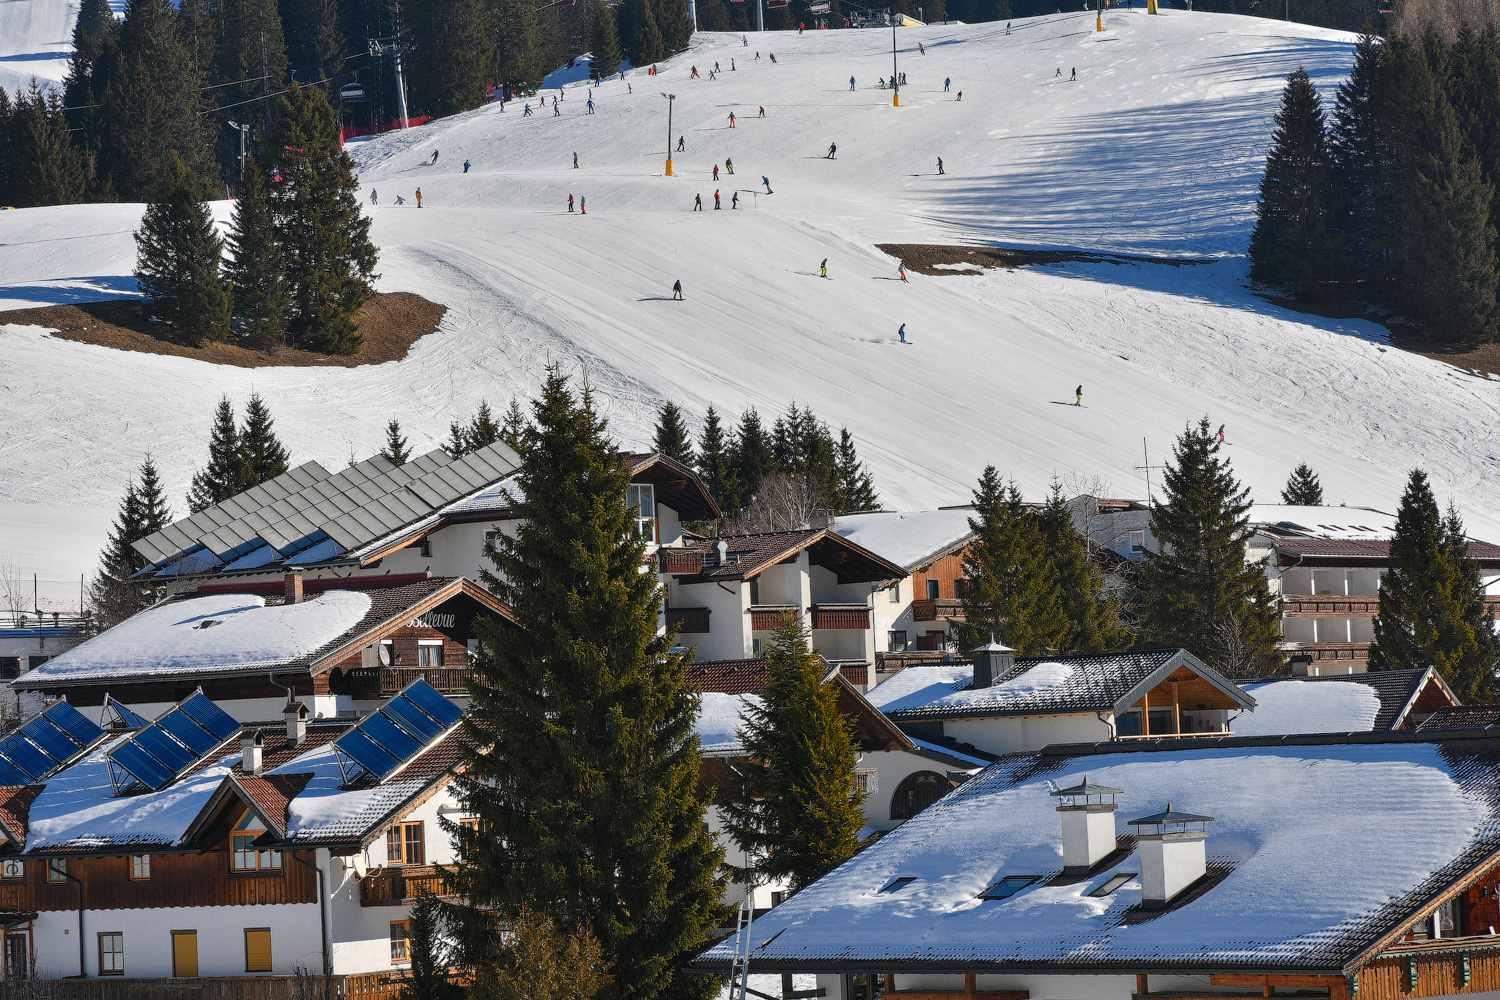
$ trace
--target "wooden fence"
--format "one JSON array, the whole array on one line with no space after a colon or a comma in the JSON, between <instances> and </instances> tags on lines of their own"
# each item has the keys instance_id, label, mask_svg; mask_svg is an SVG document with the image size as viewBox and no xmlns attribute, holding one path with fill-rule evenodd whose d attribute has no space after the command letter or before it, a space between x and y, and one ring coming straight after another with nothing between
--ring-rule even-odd
<instances>
[{"instance_id":1,"label":"wooden fence","mask_svg":"<svg viewBox=\"0 0 1500 1000\"><path fill-rule=\"evenodd\" d=\"M129 978L0 981L0 1000L398 1000L405 981L404 973L392 972L350 976L285 976L157 979Z\"/></svg>"}]
</instances>

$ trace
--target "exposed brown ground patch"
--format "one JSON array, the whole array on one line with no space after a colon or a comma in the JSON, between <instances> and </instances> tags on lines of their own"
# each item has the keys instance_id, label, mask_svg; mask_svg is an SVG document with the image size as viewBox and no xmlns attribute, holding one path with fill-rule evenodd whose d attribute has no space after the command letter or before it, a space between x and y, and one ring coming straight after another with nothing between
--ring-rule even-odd
<instances>
[{"instance_id":1,"label":"exposed brown ground patch","mask_svg":"<svg viewBox=\"0 0 1500 1000\"><path fill-rule=\"evenodd\" d=\"M972 269L956 269L951 266L967 264L979 269L1005 268L1012 269L1027 266L1076 262L1089 263L1150 263L1183 266L1205 263L1210 261L1182 258L1155 257L1068 250L1039 250L993 247L933 245L877 244L877 249L900 259L911 270L925 275L948 276L979 273Z\"/></svg>"},{"instance_id":2,"label":"exposed brown ground patch","mask_svg":"<svg viewBox=\"0 0 1500 1000\"><path fill-rule=\"evenodd\" d=\"M194 348L173 343L155 336L157 325L148 321L141 300L117 300L0 312L0 323L44 326L52 329L54 337L127 351L192 358L215 364L249 368L279 366L321 366L356 367L403 359L418 340L436 330L447 308L413 293L378 293L355 314L364 341L360 352L349 356L332 356L286 347L274 353L248 349L231 343L213 343Z\"/></svg>"}]
</instances>

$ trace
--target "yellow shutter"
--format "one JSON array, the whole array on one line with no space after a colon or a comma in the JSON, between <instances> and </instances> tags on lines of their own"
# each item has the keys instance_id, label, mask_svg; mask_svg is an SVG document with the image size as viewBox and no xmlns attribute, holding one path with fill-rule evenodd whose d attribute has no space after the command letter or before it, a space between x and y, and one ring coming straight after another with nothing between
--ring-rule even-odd
<instances>
[{"instance_id":1,"label":"yellow shutter","mask_svg":"<svg viewBox=\"0 0 1500 1000\"><path fill-rule=\"evenodd\" d=\"M195 931L172 931L174 977L198 977L198 958L197 937Z\"/></svg>"},{"instance_id":2,"label":"yellow shutter","mask_svg":"<svg viewBox=\"0 0 1500 1000\"><path fill-rule=\"evenodd\" d=\"M271 929L245 929L246 957L246 972L272 972Z\"/></svg>"}]
</instances>

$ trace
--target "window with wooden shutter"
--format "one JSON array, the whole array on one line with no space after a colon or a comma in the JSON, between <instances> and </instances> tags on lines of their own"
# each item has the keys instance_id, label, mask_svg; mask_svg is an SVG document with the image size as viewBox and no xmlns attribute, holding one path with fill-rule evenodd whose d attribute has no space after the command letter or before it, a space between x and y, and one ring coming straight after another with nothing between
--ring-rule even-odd
<instances>
[{"instance_id":1,"label":"window with wooden shutter","mask_svg":"<svg viewBox=\"0 0 1500 1000\"><path fill-rule=\"evenodd\" d=\"M397 865L420 865L424 863L425 853L424 849L423 822L397 823L389 829L387 836L387 846L388 864Z\"/></svg>"},{"instance_id":2,"label":"window with wooden shutter","mask_svg":"<svg viewBox=\"0 0 1500 1000\"><path fill-rule=\"evenodd\" d=\"M271 928L247 928L244 932L245 938L246 972L272 972Z\"/></svg>"},{"instance_id":3,"label":"window with wooden shutter","mask_svg":"<svg viewBox=\"0 0 1500 1000\"><path fill-rule=\"evenodd\" d=\"M99 975L124 975L124 959L123 932L105 932L98 935L99 949Z\"/></svg>"},{"instance_id":4,"label":"window with wooden shutter","mask_svg":"<svg viewBox=\"0 0 1500 1000\"><path fill-rule=\"evenodd\" d=\"M390 943L391 963L396 964L409 962L409 950L408 946L409 932L409 921L404 920L390 922Z\"/></svg>"}]
</instances>

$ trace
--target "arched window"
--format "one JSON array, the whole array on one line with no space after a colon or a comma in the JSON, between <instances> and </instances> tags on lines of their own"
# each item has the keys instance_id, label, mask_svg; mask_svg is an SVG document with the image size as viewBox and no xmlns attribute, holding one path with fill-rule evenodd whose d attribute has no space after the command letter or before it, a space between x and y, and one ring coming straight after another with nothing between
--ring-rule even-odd
<instances>
[{"instance_id":1,"label":"arched window","mask_svg":"<svg viewBox=\"0 0 1500 1000\"><path fill-rule=\"evenodd\" d=\"M891 798L891 820L905 820L911 818L947 793L951 787L949 781L943 776L931 771L919 771L902 780Z\"/></svg>"}]
</instances>

